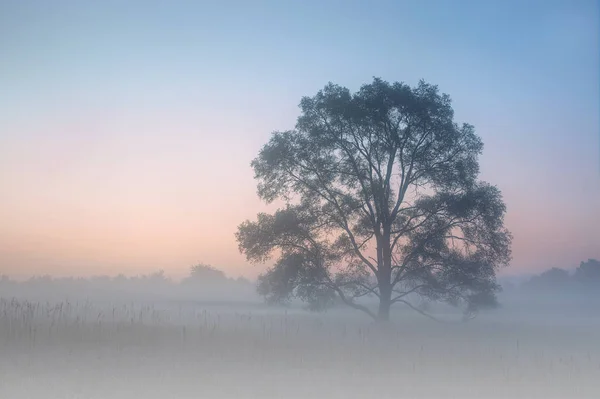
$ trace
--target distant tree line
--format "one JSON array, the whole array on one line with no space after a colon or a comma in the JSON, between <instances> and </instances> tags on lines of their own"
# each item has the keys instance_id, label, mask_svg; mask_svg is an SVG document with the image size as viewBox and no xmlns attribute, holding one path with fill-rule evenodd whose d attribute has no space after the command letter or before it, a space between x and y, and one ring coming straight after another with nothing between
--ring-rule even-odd
<instances>
[{"instance_id":1,"label":"distant tree line","mask_svg":"<svg viewBox=\"0 0 600 399\"><path fill-rule=\"evenodd\" d=\"M580 293L586 295L595 294L600 296L600 261L596 259L589 259L586 261L582 261L578 267L572 272L562 268L552 268L532 277L521 284L517 287L509 283L504 287L506 291L518 291L522 293L527 293L546 292L555 294L568 293Z\"/></svg>"},{"instance_id":2,"label":"distant tree line","mask_svg":"<svg viewBox=\"0 0 600 399\"><path fill-rule=\"evenodd\" d=\"M255 295L255 284L244 277L234 278L227 277L223 271L206 264L201 263L191 267L188 275L180 281L176 281L166 276L163 270L144 275L132 276L127 276L120 274L116 276L70 277L35 276L23 281L14 280L5 275L0 276L0 296L4 297L13 296L29 296L52 297L60 296L79 297L94 297L103 296L108 298L137 296L188 299L206 299L229 300L240 299Z\"/></svg>"}]
</instances>

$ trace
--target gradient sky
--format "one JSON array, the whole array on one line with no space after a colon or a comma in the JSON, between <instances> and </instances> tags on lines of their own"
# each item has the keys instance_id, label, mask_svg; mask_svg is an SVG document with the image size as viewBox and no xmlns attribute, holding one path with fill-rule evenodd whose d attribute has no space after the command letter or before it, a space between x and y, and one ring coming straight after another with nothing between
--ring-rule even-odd
<instances>
[{"instance_id":1,"label":"gradient sky","mask_svg":"<svg viewBox=\"0 0 600 399\"><path fill-rule=\"evenodd\" d=\"M240 255L233 235L239 223L268 208L258 202L250 162L273 131L292 128L299 113L298 104L302 95L313 95L330 80L354 90L374 76L415 85L421 77L452 96L458 122L473 123L486 145L481 159L482 179L500 186L508 206L507 225L514 234L514 262L503 274L529 273L552 267L573 267L589 257L600 258L600 127L599 2L576 0L502 1L198 1L0 1L0 272L18 277L46 273L58 275L135 274L162 270L179 277L195 262L208 262L232 275L254 276L262 269L248 265Z\"/></svg>"}]
</instances>

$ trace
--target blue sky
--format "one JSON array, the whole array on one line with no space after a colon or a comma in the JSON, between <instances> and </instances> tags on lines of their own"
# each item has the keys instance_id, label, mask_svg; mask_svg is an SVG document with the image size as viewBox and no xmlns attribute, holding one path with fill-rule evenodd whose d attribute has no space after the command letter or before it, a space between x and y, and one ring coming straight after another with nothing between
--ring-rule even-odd
<instances>
[{"instance_id":1,"label":"blue sky","mask_svg":"<svg viewBox=\"0 0 600 399\"><path fill-rule=\"evenodd\" d=\"M0 227L0 271L79 273L152 270L162 268L176 272L201 259L232 273L252 275L237 252L233 234L238 223L263 209L256 197L249 163L272 131L292 128L301 96L312 95L330 81L355 89L375 76L416 85L422 77L453 97L457 121L473 123L486 146L481 160L482 178L501 187L508 206L507 223L515 235L513 272L572 266L589 257L600 257L600 125L599 4L595 1L206 1L4 1L0 1L0 186L0 218L11 221Z\"/></svg>"}]
</instances>

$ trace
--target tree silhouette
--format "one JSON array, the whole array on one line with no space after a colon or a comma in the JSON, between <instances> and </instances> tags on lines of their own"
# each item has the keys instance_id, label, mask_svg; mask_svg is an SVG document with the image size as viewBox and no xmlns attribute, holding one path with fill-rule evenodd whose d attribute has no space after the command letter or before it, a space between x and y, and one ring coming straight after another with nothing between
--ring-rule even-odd
<instances>
[{"instance_id":1,"label":"tree silhouette","mask_svg":"<svg viewBox=\"0 0 600 399\"><path fill-rule=\"evenodd\" d=\"M568 288L570 281L571 277L568 271L560 268L552 268L536 276L534 276L524 285L528 288L539 289L546 289L559 290L563 289Z\"/></svg>"},{"instance_id":2,"label":"tree silhouette","mask_svg":"<svg viewBox=\"0 0 600 399\"><path fill-rule=\"evenodd\" d=\"M592 285L600 285L600 261L593 259L589 259L585 262L581 262L579 267L576 269L574 277L577 281Z\"/></svg>"},{"instance_id":3,"label":"tree silhouette","mask_svg":"<svg viewBox=\"0 0 600 399\"><path fill-rule=\"evenodd\" d=\"M189 283L200 283L204 284L219 283L227 282L227 278L224 272L210 265L201 263L191 267L190 270L189 276L184 279L184 282Z\"/></svg>"},{"instance_id":4,"label":"tree silhouette","mask_svg":"<svg viewBox=\"0 0 600 399\"><path fill-rule=\"evenodd\" d=\"M498 188L478 180L478 158L484 146L471 125L454 123L450 96L438 93L438 87L421 81L414 89L403 83L389 83L377 78L355 93L331 83L312 97L304 97L300 102L301 113L294 130L275 132L252 164L258 184L258 195L266 203L282 199L287 205L273 214L259 214L257 220L241 223L236 234L240 250L252 262L264 262L274 255L278 256L276 264L260 277L259 291L275 302L298 297L317 309L331 304L336 296L348 305L380 320L388 320L392 303L401 303L420 311L409 299L412 295L463 306L467 313L495 303L495 293L499 288L495 279L496 269L509 263L511 235L503 226L505 207ZM380 299L376 313L357 299L369 295Z\"/></svg>"}]
</instances>

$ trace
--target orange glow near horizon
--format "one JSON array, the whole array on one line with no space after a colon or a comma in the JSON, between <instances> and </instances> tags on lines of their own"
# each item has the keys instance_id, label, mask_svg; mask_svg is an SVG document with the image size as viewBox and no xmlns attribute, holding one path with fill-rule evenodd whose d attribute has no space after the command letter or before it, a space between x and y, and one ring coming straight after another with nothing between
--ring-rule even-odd
<instances>
[{"instance_id":1,"label":"orange glow near horizon","mask_svg":"<svg viewBox=\"0 0 600 399\"><path fill-rule=\"evenodd\" d=\"M299 113L298 104L302 96L313 95L330 80L354 91L374 76L415 85L423 78L451 96L457 123L472 123L486 146L480 159L482 179L500 187L508 207L506 225L514 235L512 266L501 274L532 273L552 267L572 268L588 258L600 258L600 118L598 5L540 4L534 13L528 5L504 5L473 2L466 7L425 7L419 2L388 2L375 8L363 1L341 9L337 3L286 2L284 7L259 7L247 1L235 5L240 17L232 17L229 5L188 2L177 5L89 2L33 6L18 1L0 3L0 252L0 273L13 276L54 275L147 274L163 268L167 275L182 276L197 262L209 263L232 276L256 277L265 267L249 265L238 251L234 236L238 224L274 207L259 202L250 163L273 131L293 128ZM397 15L407 16L399 25Z\"/></svg>"}]
</instances>

